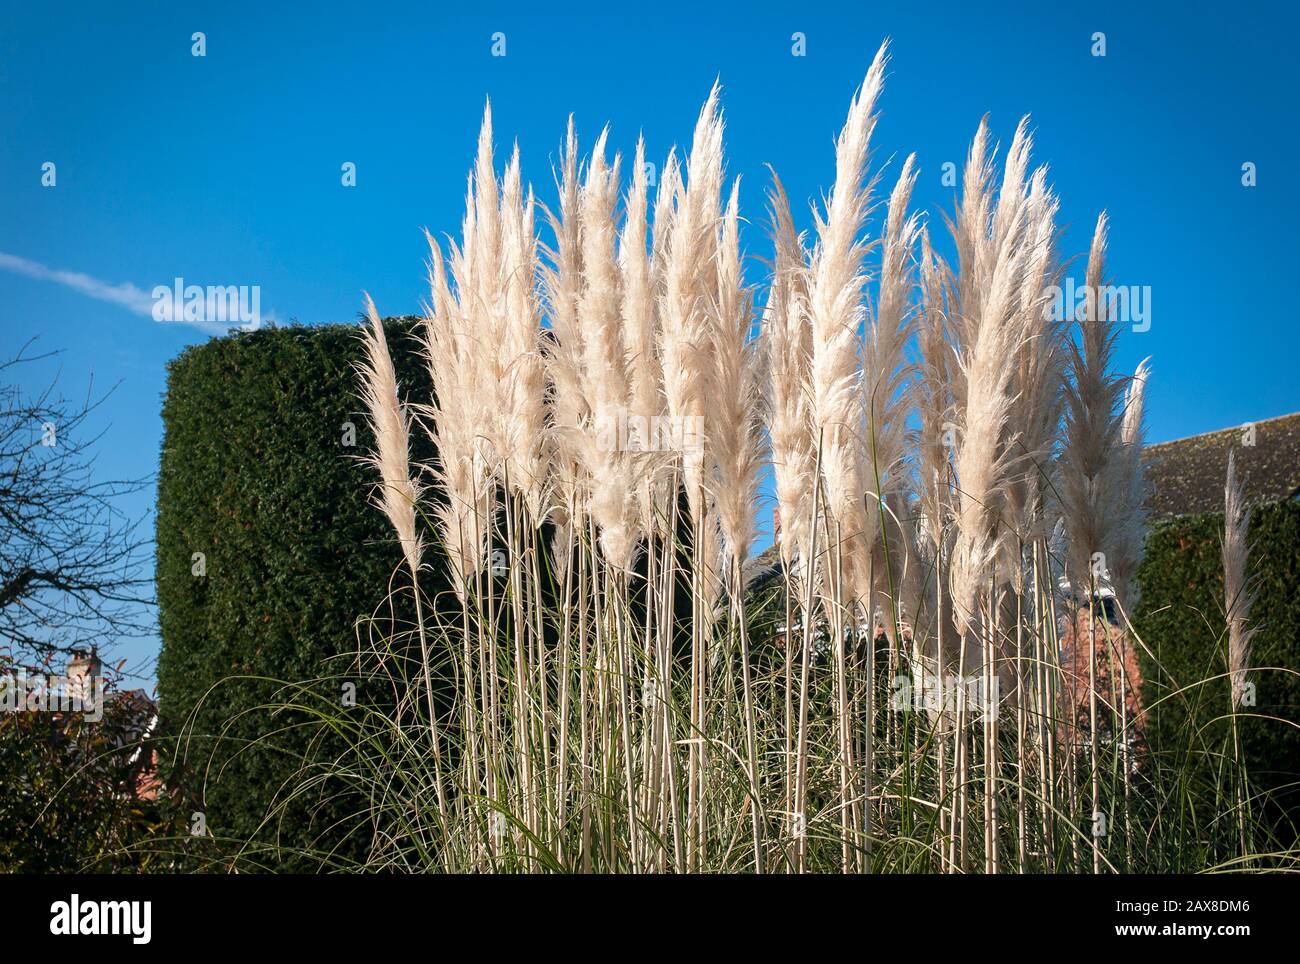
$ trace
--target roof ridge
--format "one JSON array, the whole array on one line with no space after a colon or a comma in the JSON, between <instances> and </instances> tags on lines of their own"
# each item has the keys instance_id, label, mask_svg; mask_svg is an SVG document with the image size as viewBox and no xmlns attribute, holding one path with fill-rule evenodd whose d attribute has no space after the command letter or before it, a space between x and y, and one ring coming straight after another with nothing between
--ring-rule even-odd
<instances>
[{"instance_id":1,"label":"roof ridge","mask_svg":"<svg viewBox=\"0 0 1300 964\"><path fill-rule=\"evenodd\" d=\"M1161 442L1148 444L1145 448L1151 449L1215 435L1238 431L1248 425L1259 426L1271 422L1294 418L1300 418L1300 412L1294 412L1258 420L1243 422L1239 424L1182 437Z\"/></svg>"}]
</instances>

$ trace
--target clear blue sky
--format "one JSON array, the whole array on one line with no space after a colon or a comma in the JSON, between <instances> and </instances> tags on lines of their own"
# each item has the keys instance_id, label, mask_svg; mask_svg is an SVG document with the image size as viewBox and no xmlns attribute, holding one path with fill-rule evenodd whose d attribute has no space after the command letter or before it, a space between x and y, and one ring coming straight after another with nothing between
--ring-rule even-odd
<instances>
[{"instance_id":1,"label":"clear blue sky","mask_svg":"<svg viewBox=\"0 0 1300 964\"><path fill-rule=\"evenodd\" d=\"M1153 355L1148 436L1158 441L1299 410L1300 329L1285 291L1298 266L1296 16L1289 5L1169 3L1161 13L1130 3L931 3L564 4L389 4L319 3L289 11L267 3L6 3L0 20L0 355L9 355L33 333L44 348L61 348L62 383L69 392L122 381L105 414L100 466L104 475L145 476L156 470L165 362L204 332L154 321L122 304L179 275L191 284L260 284L263 312L308 323L353 319L367 289L385 313L415 312L425 291L421 229L456 231L484 98L491 96L501 147L518 138L525 170L545 201L553 197L550 168L570 112L586 145L608 121L614 146L629 154L642 130L654 161L688 139L695 116L715 76L724 84L729 171L743 176L742 211L756 222L744 238L750 255L769 253L759 227L768 162L777 167L801 213L831 182L833 136L880 40L893 38L893 58L875 143L880 162L915 150L922 171L915 198L939 234L954 192L939 182L943 162L959 162L983 113L1004 144L1022 113L1032 114L1038 161L1049 161L1070 253L1083 251L1098 211L1112 215L1110 270L1118 284L1151 286L1152 329L1123 336L1117 353L1125 370ZM34 266L86 275L75 287L33 276ZM116 302L88 296L96 286L134 285ZM157 648L147 641L122 647L135 664ZM340 165L357 164L357 188L341 187ZM57 187L41 186L42 163L57 164ZM1258 187L1241 186L1244 162L1257 164ZM207 57L191 56L193 32L206 33ZM1095 31L1106 34L1107 56L1089 55ZM506 57L491 57L492 34L506 34ZM795 31L806 34L806 57L790 55ZM151 492L132 505L148 511Z\"/></svg>"}]
</instances>

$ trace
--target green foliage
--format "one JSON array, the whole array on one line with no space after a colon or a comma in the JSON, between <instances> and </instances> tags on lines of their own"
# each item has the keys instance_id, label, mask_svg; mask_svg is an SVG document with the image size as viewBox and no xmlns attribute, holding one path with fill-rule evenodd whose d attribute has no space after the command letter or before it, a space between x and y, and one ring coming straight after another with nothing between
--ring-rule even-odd
<instances>
[{"instance_id":1,"label":"green foliage","mask_svg":"<svg viewBox=\"0 0 1300 964\"><path fill-rule=\"evenodd\" d=\"M137 799L132 791L142 757L131 763L147 721L131 699L108 698L100 720L88 720L83 714L28 711L0 713L0 873L126 872L158 869L148 848L140 846L159 830L161 819L157 804Z\"/></svg>"},{"instance_id":2,"label":"green foliage","mask_svg":"<svg viewBox=\"0 0 1300 964\"><path fill-rule=\"evenodd\" d=\"M1146 703L1151 709L1150 737L1153 749L1174 757L1194 749L1222 752L1232 741L1221 552L1223 521L1221 513L1178 518L1158 526L1148 538L1145 561L1138 575L1143 595L1134 623L1151 654L1143 653ZM1281 503L1256 509L1251 523L1249 572L1259 590L1251 621L1260 627L1250 664L1261 669L1252 676L1257 689L1255 707L1242 707L1238 718L1245 761L1254 790L1273 790L1278 803L1295 812L1300 804L1300 794L1284 788L1300 779L1300 665L1300 503Z\"/></svg>"},{"instance_id":3,"label":"green foliage","mask_svg":"<svg viewBox=\"0 0 1300 964\"><path fill-rule=\"evenodd\" d=\"M275 680L301 681L319 699L340 706L344 678L357 678L358 618L368 617L388 592L402 555L382 516L369 502L375 476L359 459L373 448L355 386L362 345L355 326L273 328L223 337L188 349L170 364L157 502L157 592L162 649L158 673L164 734L180 738L170 760L194 808L202 811L212 838L273 847L264 863L285 870L299 865L285 853L330 850L355 854L367 846L362 834L346 835L337 824L366 806L327 780L280 809L273 825L264 825L265 814L287 785L301 785L304 770L336 758L344 744L336 731L307 724L304 713L272 708L288 701ZM428 383L412 337L413 319L389 319L385 324L402 391L409 402L428 402ZM443 566L433 565L423 588L432 597L442 591ZM376 709L392 696L359 690L356 700ZM427 459L431 454L418 431L414 456ZM347 422L355 428L355 447L345 445ZM401 622L411 615L399 608L392 616ZM200 552L205 575L194 575Z\"/></svg>"}]
</instances>

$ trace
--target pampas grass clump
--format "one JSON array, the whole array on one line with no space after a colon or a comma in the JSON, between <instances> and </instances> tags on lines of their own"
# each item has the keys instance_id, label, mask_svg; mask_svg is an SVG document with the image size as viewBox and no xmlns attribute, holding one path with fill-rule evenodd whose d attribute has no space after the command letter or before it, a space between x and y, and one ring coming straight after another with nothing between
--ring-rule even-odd
<instances>
[{"instance_id":1,"label":"pampas grass clump","mask_svg":"<svg viewBox=\"0 0 1300 964\"><path fill-rule=\"evenodd\" d=\"M919 166L906 156L879 206L870 152L889 58L883 45L854 96L834 147L834 181L803 235L775 174L767 196L773 257L759 286L745 256L740 184L726 179L721 88L709 92L685 156L670 152L653 195L641 141L628 180L604 130L584 156L571 120L555 172L557 200L540 218L516 148L498 174L490 112L485 112L459 240L430 243L430 297L421 341L435 402L427 410L405 410L373 304L360 381L376 439L377 503L391 522L418 602L421 566L448 564L456 600L422 603L415 629L366 624L381 656L418 633L423 663L404 704L420 721L376 719L348 773L370 788L376 833L370 866L459 871L1093 871L1194 869L1250 860L1294 867L1296 855L1249 818L1240 781L1237 828L1192 842L1167 803L1191 791L1133 753L1144 720L1103 716L1140 701L1097 691L1112 639L1144 647L1126 621L1143 544L1142 422L1149 364L1124 380L1113 365L1120 326L1101 297L1108 221L1098 218L1086 267L1088 300L1079 317L1052 317L1052 293L1064 275L1056 198L1043 167L1031 168L1032 134L1022 119L1001 161L987 119L977 126L951 216L951 264L934 246L925 217L909 208ZM1233 706L1247 682L1251 634L1244 505L1230 465L1223 555ZM770 470L778 512L780 577L756 596L750 585L763 476ZM1086 672L1063 679L1057 613L1089 635ZM439 454L431 465L410 463L408 434L427 431ZM1099 611L1101 598L1116 599L1117 626ZM1093 834L1096 813L1116 830ZM1136 687L1127 671L1102 677Z\"/></svg>"}]
</instances>

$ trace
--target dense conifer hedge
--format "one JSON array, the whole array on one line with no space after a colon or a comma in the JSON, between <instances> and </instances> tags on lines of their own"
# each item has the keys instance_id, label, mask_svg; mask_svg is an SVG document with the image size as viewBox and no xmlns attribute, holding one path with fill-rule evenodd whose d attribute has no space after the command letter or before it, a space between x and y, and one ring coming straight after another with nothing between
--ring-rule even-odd
<instances>
[{"instance_id":1,"label":"dense conifer hedge","mask_svg":"<svg viewBox=\"0 0 1300 964\"><path fill-rule=\"evenodd\" d=\"M1230 708L1221 552L1224 520L1221 513L1181 517L1157 526L1148 538L1145 560L1139 574L1142 600L1135 620L1140 636L1153 653L1142 657L1153 748L1173 755L1195 743L1212 748L1228 746ZM1251 663L1263 669L1253 675L1256 705L1241 708L1241 737L1250 775L1257 787L1279 788L1300 779L1300 622L1300 502L1265 505L1254 512L1251 526L1249 571L1259 591L1251 617L1259 626ZM1300 795L1293 790L1286 794L1291 809L1299 812ZM1180 695L1172 695L1178 687L1188 688Z\"/></svg>"},{"instance_id":2,"label":"dense conifer hedge","mask_svg":"<svg viewBox=\"0 0 1300 964\"><path fill-rule=\"evenodd\" d=\"M355 326L284 327L234 334L187 349L169 365L157 506L157 593L162 647L158 675L164 732L187 738L168 756L185 771L182 782L214 839L278 841L293 850L341 847L344 853L360 853L362 832L340 843L334 823L359 806L336 786L319 787L295 802L277 827L259 827L277 790L299 781L302 764L334 757L337 739L294 714L272 713L265 705L287 700L275 681L312 681L326 699L337 699L357 648L356 622L381 605L402 555L382 516L368 501L375 476L357 457L372 447L355 388L361 342ZM412 340L413 319L390 319L386 325L402 392L411 401L428 401L428 381ZM437 596L444 566L434 565L422 588ZM358 700L382 701L386 694L361 692Z\"/></svg>"}]
</instances>

